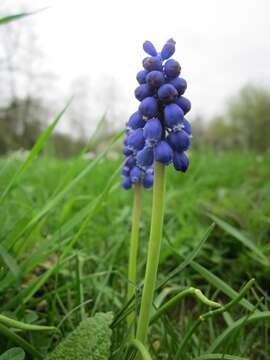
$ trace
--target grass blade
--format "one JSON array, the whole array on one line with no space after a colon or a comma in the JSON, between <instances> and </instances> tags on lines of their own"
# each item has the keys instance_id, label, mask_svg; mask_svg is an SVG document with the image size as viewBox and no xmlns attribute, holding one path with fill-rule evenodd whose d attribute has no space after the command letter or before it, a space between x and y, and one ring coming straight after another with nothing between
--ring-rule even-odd
<instances>
[{"instance_id":1,"label":"grass blade","mask_svg":"<svg viewBox=\"0 0 270 360\"><path fill-rule=\"evenodd\" d=\"M194 261L193 260L190 264L192 268L208 281L211 284L223 292L232 299L236 298L238 296L238 292L233 289L226 283L214 274L205 268L201 265ZM251 304L248 300L244 299L243 299L238 303L240 304L245 308L250 311L253 311L255 308L255 306Z\"/></svg>"},{"instance_id":2,"label":"grass blade","mask_svg":"<svg viewBox=\"0 0 270 360\"><path fill-rule=\"evenodd\" d=\"M254 314L245 316L236 321L225 330L222 334L218 336L211 346L209 347L208 352L211 353L217 350L223 343L227 341L228 337L229 337L238 329L246 325L259 321L268 320L269 322L270 318L270 311L266 311L262 312L257 312Z\"/></svg>"},{"instance_id":3,"label":"grass blade","mask_svg":"<svg viewBox=\"0 0 270 360\"><path fill-rule=\"evenodd\" d=\"M54 327L37 325L33 325L21 322L10 318L0 314L0 323L10 327L22 330L37 331L52 331L57 329Z\"/></svg>"},{"instance_id":4,"label":"grass blade","mask_svg":"<svg viewBox=\"0 0 270 360\"><path fill-rule=\"evenodd\" d=\"M38 154L41 150L43 146L46 142L53 131L55 127L68 107L70 103L70 100L68 103L62 111L56 116L52 122L47 128L41 135L36 142L25 161L24 161L6 187L2 194L0 198L0 204L1 204L11 189L12 187L29 166L33 160Z\"/></svg>"},{"instance_id":5,"label":"grass blade","mask_svg":"<svg viewBox=\"0 0 270 360\"><path fill-rule=\"evenodd\" d=\"M248 358L245 358L233 355L218 353L214 354L206 354L200 355L200 356L193 359L194 360L248 360Z\"/></svg>"},{"instance_id":6,"label":"grass blade","mask_svg":"<svg viewBox=\"0 0 270 360\"><path fill-rule=\"evenodd\" d=\"M255 259L262 264L266 266L269 266L270 264L269 260L255 243L250 239L242 232L223 220L212 214L208 214L208 215L218 226L237 240L243 245L253 252L254 256Z\"/></svg>"},{"instance_id":7,"label":"grass blade","mask_svg":"<svg viewBox=\"0 0 270 360\"><path fill-rule=\"evenodd\" d=\"M27 353L32 354L34 358L43 359L43 357L41 353L33 347L30 343L25 340L20 336L16 334L12 331L2 324L0 324L0 333L4 336L8 338L13 342L23 348Z\"/></svg>"},{"instance_id":8,"label":"grass blade","mask_svg":"<svg viewBox=\"0 0 270 360\"><path fill-rule=\"evenodd\" d=\"M213 230L215 226L213 222L207 230L203 237L192 251L191 253L187 255L187 256L182 263L167 276L165 280L160 283L157 288L157 290L164 286L170 279L177 275L185 269L198 254L206 241L209 237Z\"/></svg>"}]
</instances>

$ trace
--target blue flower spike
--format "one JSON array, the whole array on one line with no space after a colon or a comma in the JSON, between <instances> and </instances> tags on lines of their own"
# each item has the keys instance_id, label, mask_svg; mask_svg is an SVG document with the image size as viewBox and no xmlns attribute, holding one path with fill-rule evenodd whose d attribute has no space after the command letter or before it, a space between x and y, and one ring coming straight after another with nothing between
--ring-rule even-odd
<instances>
[{"instance_id":1,"label":"blue flower spike","mask_svg":"<svg viewBox=\"0 0 270 360\"><path fill-rule=\"evenodd\" d=\"M121 172L123 179L122 185L124 189L129 189L136 183L140 183L147 189L152 188L154 179L153 168L154 159L166 165L172 163L175 170L185 172L189 166L189 159L186 153L190 146L190 140L192 133L191 124L184 116L190 111L191 107L190 101L182 95L186 92L187 87L187 83L185 79L179 76L181 72L181 66L176 60L171 58L175 52L175 40L168 39L159 54L151 41L144 41L143 48L148 55L143 61L143 69L138 72L136 76L139 85L135 90L135 96L140 103L136 112L131 115L126 124L126 134L123 151L125 159Z\"/></svg>"}]
</instances>

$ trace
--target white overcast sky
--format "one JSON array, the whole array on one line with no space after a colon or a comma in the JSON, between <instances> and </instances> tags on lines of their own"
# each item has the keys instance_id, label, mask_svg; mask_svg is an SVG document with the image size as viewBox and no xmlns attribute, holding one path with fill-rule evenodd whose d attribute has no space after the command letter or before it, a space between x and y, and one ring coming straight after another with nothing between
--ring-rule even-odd
<instances>
[{"instance_id":1,"label":"white overcast sky","mask_svg":"<svg viewBox=\"0 0 270 360\"><path fill-rule=\"evenodd\" d=\"M136 84L135 75L141 68L141 60L145 55L142 49L143 40L151 40L159 50L167 39L173 37L176 41L177 50L174 57L179 60L182 67L182 76L188 80L188 90L186 94L192 102L193 106L191 117L201 114L209 117L222 110L229 96L237 92L241 86L250 82L270 86L270 0L264 0L166 0L162 1L94 0L30 0L26 1L8 0L8 6L16 11L26 4L28 9L33 10L48 6L47 10L35 15L35 29L41 47L46 56L47 68L58 76L60 87L64 90L68 88L74 79L80 77L88 79L95 84L93 91L99 88L99 81L104 81L104 76L115 78L119 88L119 107L127 114L135 110L138 104L133 95ZM102 93L98 102L102 103ZM104 99L104 109L108 105Z\"/></svg>"}]
</instances>

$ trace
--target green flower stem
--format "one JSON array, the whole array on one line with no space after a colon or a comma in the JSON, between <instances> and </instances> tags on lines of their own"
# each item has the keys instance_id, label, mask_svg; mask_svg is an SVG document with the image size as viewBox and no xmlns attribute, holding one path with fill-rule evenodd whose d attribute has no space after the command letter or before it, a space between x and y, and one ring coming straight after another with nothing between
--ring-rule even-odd
<instances>
[{"instance_id":1,"label":"green flower stem","mask_svg":"<svg viewBox=\"0 0 270 360\"><path fill-rule=\"evenodd\" d=\"M158 265L159 261L161 244L164 212L165 192L165 168L162 163L155 161L154 166L154 181L153 196L152 215L150 236L148 250L146 269L143 292L138 324L137 334L136 339L145 344L146 341L148 328L150 320L150 313L154 295L154 291L156 283Z\"/></svg>"},{"instance_id":2,"label":"green flower stem","mask_svg":"<svg viewBox=\"0 0 270 360\"><path fill-rule=\"evenodd\" d=\"M139 228L141 212L141 184L137 183L136 182L134 192L134 199L132 219L132 224L130 244L129 262L128 271L128 289L127 300L130 301L135 294L136 283L137 273L137 260L138 246ZM135 319L135 311L132 311L127 318L129 328L131 332L131 337L135 337L135 329L134 325Z\"/></svg>"},{"instance_id":3,"label":"green flower stem","mask_svg":"<svg viewBox=\"0 0 270 360\"><path fill-rule=\"evenodd\" d=\"M133 339L129 344L129 348L133 347L137 349L140 353L143 360L152 360L152 359L149 353L142 343L139 341L135 339Z\"/></svg>"}]
</instances>

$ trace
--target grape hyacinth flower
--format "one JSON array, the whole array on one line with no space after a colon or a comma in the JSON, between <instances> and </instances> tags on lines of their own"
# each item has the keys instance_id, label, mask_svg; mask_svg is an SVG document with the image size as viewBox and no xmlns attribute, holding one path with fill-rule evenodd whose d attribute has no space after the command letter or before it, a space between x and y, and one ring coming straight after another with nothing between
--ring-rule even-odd
<instances>
[{"instance_id":1,"label":"grape hyacinth flower","mask_svg":"<svg viewBox=\"0 0 270 360\"><path fill-rule=\"evenodd\" d=\"M191 104L189 100L183 96L187 88L187 83L185 79L179 76L181 72L181 67L178 61L171 58L175 51L175 40L169 39L164 45L159 54L151 41L146 41L143 45L143 49L149 56L143 59L142 65L144 69L138 72L136 78L139 84L135 91L135 96L140 102L138 109L128 120L126 129L127 135L123 152L126 157L131 157L137 161L131 166L125 164L121 173L124 178L122 186L126 189L130 189L134 183L139 182L143 184L147 169L152 169L155 160L167 165L172 164L177 171L185 172L188 168L189 162L186 152L190 146L191 126L189 122L184 116L188 113L191 108ZM141 169L140 176L130 178L131 170L135 166ZM154 178L149 177L146 188L149 188ZM179 159L186 159L183 165L179 166Z\"/></svg>"},{"instance_id":2,"label":"grape hyacinth flower","mask_svg":"<svg viewBox=\"0 0 270 360\"><path fill-rule=\"evenodd\" d=\"M136 337L137 340L144 344L146 340L148 328L150 320L151 308L154 294L161 242L164 211L165 185L165 167L171 164L176 171L187 172L189 161L186 151L190 148L191 126L185 116L191 108L191 102L183 95L187 88L187 81L181 76L181 67L178 61L171 58L175 51L175 42L172 38L164 44L160 54L149 40L143 44L144 51L149 55L142 60L143 69L137 73L137 80L139 84L135 91L135 97L140 101L137 114L140 114L142 127L130 130L131 134L127 135L124 153L128 153L126 147L132 151L132 155L136 160L136 164L126 176L123 184L124 188L130 188L134 182L141 182L145 188L154 187L153 198L152 219L146 269Z\"/></svg>"},{"instance_id":3,"label":"grape hyacinth flower","mask_svg":"<svg viewBox=\"0 0 270 360\"><path fill-rule=\"evenodd\" d=\"M133 300L136 282L136 265L138 242L139 220L141 209L141 187L148 189L154 186L153 197L153 206L151 228L146 270L141 306L136 336L140 342L145 343L150 318L151 306L153 298L162 235L165 189L165 167L171 164L175 170L185 172L188 168L190 162L186 153L190 145L191 125L185 117L191 107L190 101L183 95L188 87L185 78L180 77L181 69L179 62L171 58L175 51L175 43L174 39L169 39L159 53L151 42L147 40L143 45L143 50L149 55L142 60L143 69L136 74L138 85L134 92L136 99L140 102L137 111L131 115L126 125L126 136L124 140L123 152L125 159L121 172L123 178L122 187L127 190L134 187L134 201L128 272L128 301ZM135 313L131 312L128 316L128 324L131 334L135 336L134 329Z\"/></svg>"}]
</instances>

